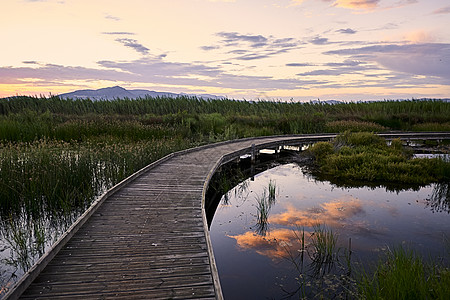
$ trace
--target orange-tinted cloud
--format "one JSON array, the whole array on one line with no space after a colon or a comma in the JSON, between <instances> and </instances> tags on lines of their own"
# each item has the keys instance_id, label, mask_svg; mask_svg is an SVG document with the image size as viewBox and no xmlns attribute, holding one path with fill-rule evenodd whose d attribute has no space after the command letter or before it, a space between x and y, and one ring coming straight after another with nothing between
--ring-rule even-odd
<instances>
[{"instance_id":1,"label":"orange-tinted cloud","mask_svg":"<svg viewBox=\"0 0 450 300\"><path fill-rule=\"evenodd\" d=\"M380 1L381 0L336 0L333 5L334 6L352 9L375 9L378 5Z\"/></svg>"},{"instance_id":2,"label":"orange-tinted cloud","mask_svg":"<svg viewBox=\"0 0 450 300\"><path fill-rule=\"evenodd\" d=\"M436 40L435 36L431 33L427 31L421 30L416 30L418 31L413 31L408 33L405 35L405 39L409 42L414 43L431 43L436 41Z\"/></svg>"},{"instance_id":3,"label":"orange-tinted cloud","mask_svg":"<svg viewBox=\"0 0 450 300\"><path fill-rule=\"evenodd\" d=\"M270 217L269 224L288 226L293 229L282 228L271 230L264 236L259 235L251 231L246 232L242 234L228 237L235 239L240 248L246 250L252 250L260 254L274 259L284 257L288 257L290 252L297 254L301 247L300 234L297 228L312 227L319 224L324 224L330 227L340 228L344 225L351 225L352 231L368 233L366 225L362 223L352 222L349 219L354 216L364 212L361 201L354 198L349 198L325 203L320 206L306 210L300 210L292 206L288 207L287 211ZM307 248L310 241L310 232L305 232L305 243Z\"/></svg>"},{"instance_id":4,"label":"orange-tinted cloud","mask_svg":"<svg viewBox=\"0 0 450 300\"><path fill-rule=\"evenodd\" d=\"M357 214L365 212L364 211L360 200L352 198L348 200L346 199L325 203L318 207L305 210L299 210L293 206L289 206L286 212L274 215L269 218L269 223L287 226L311 227L316 224L326 224L330 226L337 226L343 223L347 219Z\"/></svg>"},{"instance_id":5,"label":"orange-tinted cloud","mask_svg":"<svg viewBox=\"0 0 450 300\"><path fill-rule=\"evenodd\" d=\"M239 235L228 237L235 239L239 248L246 250L253 250L260 254L274 259L287 257L289 252L296 253L301 249L301 243L298 237L292 229L276 229L271 231L265 236L258 235L253 232L249 231ZM305 244L311 235L305 231Z\"/></svg>"}]
</instances>

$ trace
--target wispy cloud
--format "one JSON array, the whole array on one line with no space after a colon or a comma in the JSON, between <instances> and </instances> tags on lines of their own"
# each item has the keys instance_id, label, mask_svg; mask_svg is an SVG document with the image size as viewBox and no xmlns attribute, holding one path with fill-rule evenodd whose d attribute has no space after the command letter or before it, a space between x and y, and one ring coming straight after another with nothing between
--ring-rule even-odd
<instances>
[{"instance_id":1,"label":"wispy cloud","mask_svg":"<svg viewBox=\"0 0 450 300\"><path fill-rule=\"evenodd\" d=\"M280 89L288 90L307 89L311 86L330 83L321 79L280 79L269 76L239 75L229 73L216 66L209 66L198 63L167 62L160 58L152 58L144 57L138 60L128 61L98 61L98 68L75 67L51 64L39 64L28 67L0 67L0 84L25 84L56 85L72 81L87 81L98 80L116 82L145 83L155 85L210 87L227 88L239 90L264 92Z\"/></svg>"},{"instance_id":2,"label":"wispy cloud","mask_svg":"<svg viewBox=\"0 0 450 300\"><path fill-rule=\"evenodd\" d=\"M115 32L102 32L102 34L107 35L135 35L135 33L129 32L122 32L119 31Z\"/></svg>"},{"instance_id":3,"label":"wispy cloud","mask_svg":"<svg viewBox=\"0 0 450 300\"><path fill-rule=\"evenodd\" d=\"M390 70L416 75L433 76L443 78L445 84L449 84L450 80L450 44L440 43L424 43L420 44L392 44L368 46L360 48L344 49L329 51L324 54L349 56L354 60L361 60L369 62L375 62L384 67Z\"/></svg>"},{"instance_id":4,"label":"wispy cloud","mask_svg":"<svg viewBox=\"0 0 450 300\"><path fill-rule=\"evenodd\" d=\"M293 38L277 38L273 36L269 36L246 34L242 34L235 32L220 32L215 35L220 38L219 44L200 47L206 51L225 49L233 49L226 52L226 54L236 55L231 59L242 60L257 60L266 58L283 53L286 53L294 49L298 49L303 43Z\"/></svg>"},{"instance_id":5,"label":"wispy cloud","mask_svg":"<svg viewBox=\"0 0 450 300\"><path fill-rule=\"evenodd\" d=\"M323 37L319 36L317 36L313 38L310 40L310 44L311 43L315 45L325 45L330 43L328 38Z\"/></svg>"},{"instance_id":6,"label":"wispy cloud","mask_svg":"<svg viewBox=\"0 0 450 300\"><path fill-rule=\"evenodd\" d=\"M122 19L120 18L115 16L109 15L111 14L106 14L105 17L107 19L115 21L119 21Z\"/></svg>"},{"instance_id":7,"label":"wispy cloud","mask_svg":"<svg viewBox=\"0 0 450 300\"><path fill-rule=\"evenodd\" d=\"M346 28L348 29L342 29L336 30L336 32L344 34L354 34L358 31L356 31L350 28Z\"/></svg>"},{"instance_id":8,"label":"wispy cloud","mask_svg":"<svg viewBox=\"0 0 450 300\"><path fill-rule=\"evenodd\" d=\"M353 75L357 73L362 74L369 71L380 70L380 69L372 64L359 61L350 60L346 60L343 62L337 63L331 62L333 63L325 63L320 66L317 66L320 68L316 70L300 73L296 75L300 76L341 76L347 74L353 74ZM325 69L320 69L321 67L325 67Z\"/></svg>"},{"instance_id":9,"label":"wispy cloud","mask_svg":"<svg viewBox=\"0 0 450 300\"><path fill-rule=\"evenodd\" d=\"M241 42L245 42L250 44L250 46L255 48L258 47L265 46L268 41L269 40L265 37L261 35L246 35L240 34L236 32L222 32L215 34L223 39L222 40L227 46L231 46L236 45Z\"/></svg>"},{"instance_id":10,"label":"wispy cloud","mask_svg":"<svg viewBox=\"0 0 450 300\"><path fill-rule=\"evenodd\" d=\"M333 6L346 8L353 9L375 9L379 4L380 0L338 0L334 1Z\"/></svg>"},{"instance_id":11,"label":"wispy cloud","mask_svg":"<svg viewBox=\"0 0 450 300\"><path fill-rule=\"evenodd\" d=\"M145 55L149 54L149 51L150 49L144 46L137 41L138 40L127 38L117 38L116 41L122 44L126 47L132 48L133 49L139 53Z\"/></svg>"},{"instance_id":12,"label":"wispy cloud","mask_svg":"<svg viewBox=\"0 0 450 300\"><path fill-rule=\"evenodd\" d=\"M433 14L449 14L450 12L450 6L445 6L447 7L443 7L434 11Z\"/></svg>"},{"instance_id":13,"label":"wispy cloud","mask_svg":"<svg viewBox=\"0 0 450 300\"><path fill-rule=\"evenodd\" d=\"M314 64L306 63L287 63L286 66L291 67L302 67L315 66Z\"/></svg>"}]
</instances>

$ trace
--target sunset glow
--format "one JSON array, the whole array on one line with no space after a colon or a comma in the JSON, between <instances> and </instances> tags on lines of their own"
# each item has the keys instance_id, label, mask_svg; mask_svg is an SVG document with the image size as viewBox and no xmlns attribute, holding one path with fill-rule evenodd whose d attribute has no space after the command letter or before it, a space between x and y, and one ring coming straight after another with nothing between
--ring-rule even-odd
<instances>
[{"instance_id":1,"label":"sunset glow","mask_svg":"<svg viewBox=\"0 0 450 300\"><path fill-rule=\"evenodd\" d=\"M95 0L3 0L0 8L0 38L2 45L0 59L0 97L19 95L50 95L81 89L95 89L118 85L128 89L146 89L164 92L207 93L238 99L292 99L302 101L335 99L344 101L423 98L450 98L450 7L448 1L438 0L175 0L168 1L142 0L117 1Z\"/></svg>"}]
</instances>

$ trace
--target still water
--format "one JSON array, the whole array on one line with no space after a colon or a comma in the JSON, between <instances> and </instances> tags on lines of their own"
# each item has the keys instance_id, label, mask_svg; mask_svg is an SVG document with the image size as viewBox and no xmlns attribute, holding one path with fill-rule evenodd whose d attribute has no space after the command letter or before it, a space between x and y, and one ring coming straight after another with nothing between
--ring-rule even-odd
<instances>
[{"instance_id":1,"label":"still water","mask_svg":"<svg viewBox=\"0 0 450 300\"><path fill-rule=\"evenodd\" d=\"M337 283L341 275L348 275L363 266L367 270L387 251L400 245L413 249L428 259L448 258L450 231L449 203L438 197L438 186L432 185L413 190L390 191L383 187L371 188L340 188L324 181L317 181L306 175L297 163L287 163L265 171L239 184L221 198L210 228L211 238L225 299L279 299L293 297L298 299L301 289L306 296L318 293ZM326 268L314 266L313 231L319 225L332 233L337 239L334 263ZM270 205L263 207L267 219L261 223L261 199L269 197L269 189L275 190L275 198ZM328 292L329 297L335 292L331 288ZM327 280L325 274L332 275ZM301 239L304 233L303 248ZM352 267L347 267L350 260Z\"/></svg>"}]
</instances>

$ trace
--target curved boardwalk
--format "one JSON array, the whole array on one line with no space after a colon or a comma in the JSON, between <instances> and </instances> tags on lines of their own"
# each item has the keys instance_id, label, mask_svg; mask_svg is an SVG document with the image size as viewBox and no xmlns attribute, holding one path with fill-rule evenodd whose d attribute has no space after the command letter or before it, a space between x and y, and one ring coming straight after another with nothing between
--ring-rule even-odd
<instances>
[{"instance_id":1,"label":"curved boardwalk","mask_svg":"<svg viewBox=\"0 0 450 300\"><path fill-rule=\"evenodd\" d=\"M101 199L60 244L61 250L57 249L41 260L41 264L28 273L14 293L9 293L9 299L33 299L37 298L88 299L122 298L129 299L162 299L193 298L222 299L219 281L210 244L204 211L204 196L210 177L221 164L250 151L253 143L257 148L269 148L286 144L293 145L313 141L329 139L335 135L318 135L314 136L290 136L240 140L232 142L215 144L173 154L152 165L133 178L124 182Z\"/></svg>"}]
</instances>

